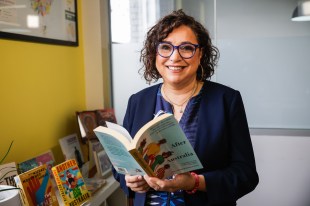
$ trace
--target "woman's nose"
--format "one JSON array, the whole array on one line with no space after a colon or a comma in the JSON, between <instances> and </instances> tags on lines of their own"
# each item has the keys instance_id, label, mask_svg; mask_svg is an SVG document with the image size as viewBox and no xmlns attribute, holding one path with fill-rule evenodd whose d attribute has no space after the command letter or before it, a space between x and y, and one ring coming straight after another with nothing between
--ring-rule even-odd
<instances>
[{"instance_id":1,"label":"woman's nose","mask_svg":"<svg viewBox=\"0 0 310 206\"><path fill-rule=\"evenodd\" d=\"M174 49L174 50L170 57L169 56L169 60L174 62L182 60L182 58L179 53L178 49Z\"/></svg>"}]
</instances>

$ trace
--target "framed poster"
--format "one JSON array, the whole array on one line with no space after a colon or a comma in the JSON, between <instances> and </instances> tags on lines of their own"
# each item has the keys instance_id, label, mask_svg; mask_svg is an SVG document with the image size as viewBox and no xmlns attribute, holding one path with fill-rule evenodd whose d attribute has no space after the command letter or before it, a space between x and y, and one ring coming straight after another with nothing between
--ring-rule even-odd
<instances>
[{"instance_id":1,"label":"framed poster","mask_svg":"<svg viewBox=\"0 0 310 206\"><path fill-rule=\"evenodd\" d=\"M53 44L73 46L78 46L78 37L77 14L77 7L76 0L0 0L0 38L15 40L35 42Z\"/></svg>"}]
</instances>

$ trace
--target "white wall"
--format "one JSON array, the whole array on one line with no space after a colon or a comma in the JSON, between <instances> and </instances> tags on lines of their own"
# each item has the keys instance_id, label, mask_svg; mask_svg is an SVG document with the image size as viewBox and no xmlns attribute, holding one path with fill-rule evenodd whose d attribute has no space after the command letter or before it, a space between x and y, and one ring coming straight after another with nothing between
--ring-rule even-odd
<instances>
[{"instance_id":1,"label":"white wall","mask_svg":"<svg viewBox=\"0 0 310 206\"><path fill-rule=\"evenodd\" d=\"M310 200L310 137L286 136L265 136L253 135L252 138L258 173L260 178L260 182L256 189L251 193L245 196L238 201L238 206L310 206Z\"/></svg>"},{"instance_id":2,"label":"white wall","mask_svg":"<svg viewBox=\"0 0 310 206\"><path fill-rule=\"evenodd\" d=\"M310 21L306 22L294 22L290 20L293 11L297 5L297 0L262 0L258 1L248 0L219 0L217 3L217 16L216 20L217 28L217 42L221 55L217 72L217 81L240 91L242 95L244 102L250 127L255 128L276 128L299 129L310 129L310 69L309 65L310 43Z\"/></svg>"}]
</instances>

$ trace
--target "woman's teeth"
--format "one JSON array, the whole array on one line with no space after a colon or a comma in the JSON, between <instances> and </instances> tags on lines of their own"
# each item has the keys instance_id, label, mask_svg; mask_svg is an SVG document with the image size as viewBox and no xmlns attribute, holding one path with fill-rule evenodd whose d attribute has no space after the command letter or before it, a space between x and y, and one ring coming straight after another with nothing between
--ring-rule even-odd
<instances>
[{"instance_id":1,"label":"woman's teeth","mask_svg":"<svg viewBox=\"0 0 310 206\"><path fill-rule=\"evenodd\" d=\"M176 70L180 70L184 67L175 67L169 66L168 68L171 70L178 71Z\"/></svg>"}]
</instances>

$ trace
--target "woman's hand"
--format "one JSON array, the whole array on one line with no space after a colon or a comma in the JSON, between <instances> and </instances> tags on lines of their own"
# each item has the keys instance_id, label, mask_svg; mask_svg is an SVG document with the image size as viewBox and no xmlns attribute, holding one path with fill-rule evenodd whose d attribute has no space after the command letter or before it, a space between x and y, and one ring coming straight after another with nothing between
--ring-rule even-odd
<instances>
[{"instance_id":1,"label":"woman's hand","mask_svg":"<svg viewBox=\"0 0 310 206\"><path fill-rule=\"evenodd\" d=\"M144 193L148 191L150 188L150 187L147 183L142 176L138 175L137 176L125 175L126 186L129 187L132 191L140 193Z\"/></svg>"},{"instance_id":2,"label":"woman's hand","mask_svg":"<svg viewBox=\"0 0 310 206\"><path fill-rule=\"evenodd\" d=\"M178 190L191 190L194 188L195 182L195 178L189 173L184 173L176 175L175 175L173 179L168 179L162 180L158 178L154 177L150 177L146 175L145 174L144 178L148 185L154 189L154 190L161 191L174 192Z\"/></svg>"}]
</instances>

